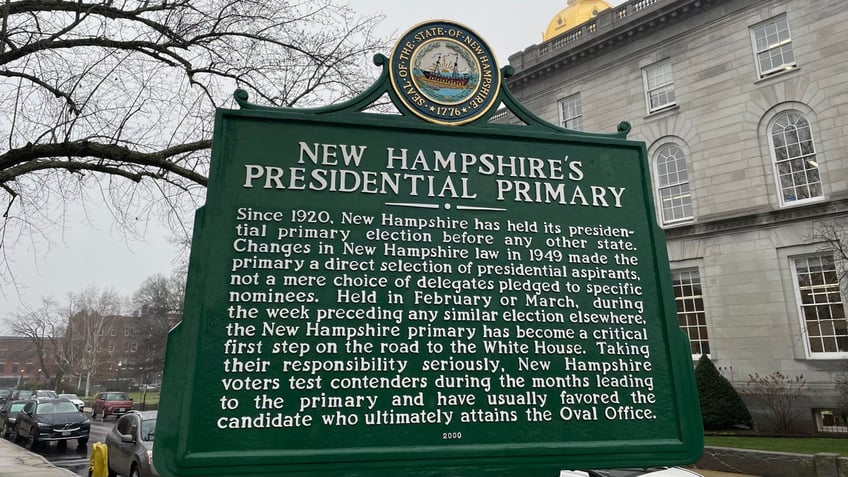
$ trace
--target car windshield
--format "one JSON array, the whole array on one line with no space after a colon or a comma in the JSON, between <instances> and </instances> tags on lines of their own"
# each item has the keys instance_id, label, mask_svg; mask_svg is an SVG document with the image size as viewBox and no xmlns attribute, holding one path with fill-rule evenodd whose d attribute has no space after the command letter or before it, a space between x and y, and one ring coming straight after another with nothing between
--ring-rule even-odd
<instances>
[{"instance_id":1,"label":"car windshield","mask_svg":"<svg viewBox=\"0 0 848 477\"><path fill-rule=\"evenodd\" d=\"M31 391L18 391L17 394L18 398L21 399L26 399L33 395L33 392Z\"/></svg>"},{"instance_id":2,"label":"car windshield","mask_svg":"<svg viewBox=\"0 0 848 477\"><path fill-rule=\"evenodd\" d=\"M141 436L142 440L147 441L153 441L154 437L156 421L155 419L150 419L142 421Z\"/></svg>"},{"instance_id":3,"label":"car windshield","mask_svg":"<svg viewBox=\"0 0 848 477\"><path fill-rule=\"evenodd\" d=\"M39 403L37 407L37 414L42 415L70 413L75 413L79 411L73 403L66 401L55 402Z\"/></svg>"},{"instance_id":4,"label":"car windshield","mask_svg":"<svg viewBox=\"0 0 848 477\"><path fill-rule=\"evenodd\" d=\"M20 411L25 405L27 403L14 403L10 405L9 410L10 413L16 413Z\"/></svg>"},{"instance_id":5,"label":"car windshield","mask_svg":"<svg viewBox=\"0 0 848 477\"><path fill-rule=\"evenodd\" d=\"M77 395L73 394L60 394L59 397L68 399L72 399L76 400L79 399Z\"/></svg>"},{"instance_id":6,"label":"car windshield","mask_svg":"<svg viewBox=\"0 0 848 477\"><path fill-rule=\"evenodd\" d=\"M130 399L126 393L106 393L105 398L107 400L121 400L125 401Z\"/></svg>"},{"instance_id":7,"label":"car windshield","mask_svg":"<svg viewBox=\"0 0 848 477\"><path fill-rule=\"evenodd\" d=\"M55 398L59 396L53 391L47 390L46 390L40 390L36 392L36 397L43 398Z\"/></svg>"}]
</instances>

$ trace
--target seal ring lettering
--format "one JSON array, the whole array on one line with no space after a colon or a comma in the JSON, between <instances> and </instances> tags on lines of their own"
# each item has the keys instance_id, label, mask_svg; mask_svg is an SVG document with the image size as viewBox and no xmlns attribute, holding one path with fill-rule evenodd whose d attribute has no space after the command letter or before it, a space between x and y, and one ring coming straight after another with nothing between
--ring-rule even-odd
<instances>
[{"instance_id":1,"label":"seal ring lettering","mask_svg":"<svg viewBox=\"0 0 848 477\"><path fill-rule=\"evenodd\" d=\"M403 104L415 115L433 123L448 125L459 125L471 122L486 114L496 104L502 78L490 48L478 35L462 25L443 20L421 23L402 35L395 46L389 60L389 69L392 88Z\"/></svg>"}]
</instances>

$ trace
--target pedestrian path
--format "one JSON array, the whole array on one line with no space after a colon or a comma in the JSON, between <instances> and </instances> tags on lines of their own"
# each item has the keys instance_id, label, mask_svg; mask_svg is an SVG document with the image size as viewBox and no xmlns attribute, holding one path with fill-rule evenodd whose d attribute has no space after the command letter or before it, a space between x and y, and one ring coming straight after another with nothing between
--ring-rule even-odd
<instances>
[{"instance_id":1,"label":"pedestrian path","mask_svg":"<svg viewBox=\"0 0 848 477\"><path fill-rule=\"evenodd\" d=\"M56 467L41 456L4 439L0 439L0 477L80 477L69 470Z\"/></svg>"}]
</instances>

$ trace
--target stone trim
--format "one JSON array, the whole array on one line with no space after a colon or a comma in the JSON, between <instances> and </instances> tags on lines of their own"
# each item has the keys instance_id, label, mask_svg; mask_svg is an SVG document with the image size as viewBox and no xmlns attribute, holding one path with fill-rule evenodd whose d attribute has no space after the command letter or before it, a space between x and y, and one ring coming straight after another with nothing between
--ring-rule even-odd
<instances>
[{"instance_id":1,"label":"stone trim","mask_svg":"<svg viewBox=\"0 0 848 477\"><path fill-rule=\"evenodd\" d=\"M840 199L800 206L762 212L754 212L741 216L722 218L712 218L701 216L697 218L698 222L687 225L680 225L665 229L666 239L678 239L731 232L805 220L823 220L848 214L848 199Z\"/></svg>"},{"instance_id":2,"label":"stone trim","mask_svg":"<svg viewBox=\"0 0 848 477\"><path fill-rule=\"evenodd\" d=\"M702 457L695 463L695 468L755 475L765 477L848 477L848 457L841 457L837 454L827 453L820 453L813 455L784 453L706 446Z\"/></svg>"}]
</instances>

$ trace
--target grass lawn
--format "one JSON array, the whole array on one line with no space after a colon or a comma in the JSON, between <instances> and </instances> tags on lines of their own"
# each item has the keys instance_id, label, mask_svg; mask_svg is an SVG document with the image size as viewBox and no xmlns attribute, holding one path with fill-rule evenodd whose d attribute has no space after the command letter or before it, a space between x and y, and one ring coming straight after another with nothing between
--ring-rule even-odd
<instances>
[{"instance_id":1,"label":"grass lawn","mask_svg":"<svg viewBox=\"0 0 848 477\"><path fill-rule=\"evenodd\" d=\"M821 452L841 454L843 456L848 456L848 437L839 438L801 437L758 437L736 436L713 436L707 435L705 439L705 445L746 449L807 454L813 454Z\"/></svg>"},{"instance_id":2,"label":"grass lawn","mask_svg":"<svg viewBox=\"0 0 848 477\"><path fill-rule=\"evenodd\" d=\"M154 404L158 404L160 392L156 391L154 392L148 391L144 397L144 402L148 405ZM137 408L140 406L143 400L143 392L129 392L128 394L133 400Z\"/></svg>"}]
</instances>

